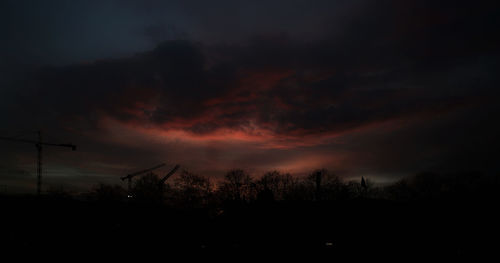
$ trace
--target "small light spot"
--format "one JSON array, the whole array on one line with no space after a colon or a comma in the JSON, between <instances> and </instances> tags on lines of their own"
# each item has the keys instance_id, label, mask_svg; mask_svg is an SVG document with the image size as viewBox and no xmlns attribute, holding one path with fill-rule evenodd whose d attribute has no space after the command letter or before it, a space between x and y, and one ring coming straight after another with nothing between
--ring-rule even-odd
<instances>
[{"instance_id":1,"label":"small light spot","mask_svg":"<svg viewBox=\"0 0 500 263\"><path fill-rule=\"evenodd\" d=\"M326 242L325 245L328 246L333 246L333 243L331 242Z\"/></svg>"}]
</instances>

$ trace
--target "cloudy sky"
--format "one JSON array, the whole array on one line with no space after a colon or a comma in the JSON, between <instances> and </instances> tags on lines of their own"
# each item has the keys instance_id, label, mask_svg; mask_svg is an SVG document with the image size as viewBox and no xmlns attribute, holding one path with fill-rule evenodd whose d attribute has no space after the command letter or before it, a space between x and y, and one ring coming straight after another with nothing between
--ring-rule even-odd
<instances>
[{"instance_id":1,"label":"cloudy sky","mask_svg":"<svg viewBox=\"0 0 500 263\"><path fill-rule=\"evenodd\" d=\"M77 144L77 152L55 147L44 148L44 180L46 188L85 189L99 182L120 184L119 176L163 162L168 164L161 174L178 162L185 169L212 177L221 177L229 168L241 168L256 176L273 168L301 176L317 168L327 168L346 178L369 177L378 182L387 182L422 171L444 172L470 170L498 172L498 120L499 48L497 7L489 1L371 0L193 1L127 0L67 0L25 1L1 0L0 5L0 136L36 139L35 131L42 130L45 142ZM34 145L0 141L0 191L31 191L36 185L36 151Z\"/></svg>"}]
</instances>

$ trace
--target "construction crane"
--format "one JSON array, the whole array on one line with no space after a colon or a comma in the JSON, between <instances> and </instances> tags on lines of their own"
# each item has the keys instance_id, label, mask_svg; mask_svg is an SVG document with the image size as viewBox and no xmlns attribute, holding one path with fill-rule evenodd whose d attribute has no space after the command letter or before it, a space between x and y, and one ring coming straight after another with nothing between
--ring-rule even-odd
<instances>
[{"instance_id":1,"label":"construction crane","mask_svg":"<svg viewBox=\"0 0 500 263\"><path fill-rule=\"evenodd\" d=\"M179 169L180 165L177 164L172 170L163 177L160 181L160 186L164 184L166 180L170 177Z\"/></svg>"},{"instance_id":2,"label":"construction crane","mask_svg":"<svg viewBox=\"0 0 500 263\"><path fill-rule=\"evenodd\" d=\"M43 142L42 139L41 131L37 131L38 137L38 141L34 140L23 139L7 137L0 136L0 140L3 140L19 142L34 144L36 146L38 155L37 158L37 194L39 197L41 193L42 183L42 146L53 146L66 147L70 148L74 151L76 150L76 146L72 144L60 144Z\"/></svg>"},{"instance_id":3,"label":"construction crane","mask_svg":"<svg viewBox=\"0 0 500 263\"><path fill-rule=\"evenodd\" d=\"M160 164L151 168L139 171L125 176L121 177L121 180L128 180L128 197L131 197L132 179L134 177L145 173L150 172L154 170L162 167L166 165L167 164L164 163Z\"/></svg>"}]
</instances>

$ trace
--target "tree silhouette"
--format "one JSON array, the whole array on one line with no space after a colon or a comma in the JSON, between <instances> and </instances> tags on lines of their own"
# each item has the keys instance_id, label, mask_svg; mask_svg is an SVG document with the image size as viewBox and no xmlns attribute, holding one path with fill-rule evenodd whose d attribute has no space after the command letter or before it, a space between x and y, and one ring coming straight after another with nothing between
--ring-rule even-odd
<instances>
[{"instance_id":1,"label":"tree silhouette","mask_svg":"<svg viewBox=\"0 0 500 263\"><path fill-rule=\"evenodd\" d=\"M287 173L285 174L281 173L275 170L265 173L255 184L261 200L263 198L265 199L282 200L286 199L288 194L292 191L293 187L297 184L297 180Z\"/></svg>"},{"instance_id":2,"label":"tree silhouette","mask_svg":"<svg viewBox=\"0 0 500 263\"><path fill-rule=\"evenodd\" d=\"M343 187L343 183L339 177L335 174L331 172L326 169L318 169L313 172L307 177L306 182L310 189L314 191L314 199L319 200L334 200L339 199Z\"/></svg>"},{"instance_id":3,"label":"tree silhouette","mask_svg":"<svg viewBox=\"0 0 500 263\"><path fill-rule=\"evenodd\" d=\"M174 181L174 190L176 194L176 203L190 207L202 205L206 205L211 196L212 192L212 185L209 179L206 177L192 173L188 171L184 170Z\"/></svg>"},{"instance_id":4,"label":"tree silhouette","mask_svg":"<svg viewBox=\"0 0 500 263\"><path fill-rule=\"evenodd\" d=\"M92 199L96 200L100 202L120 202L126 200L127 193L125 189L122 187L118 185L110 185L101 183L92 190L90 194Z\"/></svg>"},{"instance_id":5,"label":"tree silhouette","mask_svg":"<svg viewBox=\"0 0 500 263\"><path fill-rule=\"evenodd\" d=\"M147 174L137 179L133 187L132 192L132 197L134 201L144 203L163 203L165 195L166 189L166 185L162 183L160 178L156 174L152 173Z\"/></svg>"},{"instance_id":6,"label":"tree silhouette","mask_svg":"<svg viewBox=\"0 0 500 263\"><path fill-rule=\"evenodd\" d=\"M384 193L387 198L400 201L415 200L460 199L469 200L479 199L488 200L492 198L497 190L499 185L497 176L489 176L479 172L465 172L444 174L440 174L429 172L423 172L400 180L384 188Z\"/></svg>"},{"instance_id":7,"label":"tree silhouette","mask_svg":"<svg viewBox=\"0 0 500 263\"><path fill-rule=\"evenodd\" d=\"M224 180L219 190L220 194L225 198L229 200L236 201L248 201L253 199L254 193L254 187L252 187L253 180L247 173L240 169L233 169L226 173Z\"/></svg>"}]
</instances>

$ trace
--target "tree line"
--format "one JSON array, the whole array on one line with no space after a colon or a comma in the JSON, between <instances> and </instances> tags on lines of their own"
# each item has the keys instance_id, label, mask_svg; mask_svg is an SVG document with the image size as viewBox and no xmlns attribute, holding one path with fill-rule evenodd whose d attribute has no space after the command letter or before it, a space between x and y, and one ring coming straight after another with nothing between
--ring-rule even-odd
<instances>
[{"instance_id":1,"label":"tree line","mask_svg":"<svg viewBox=\"0 0 500 263\"><path fill-rule=\"evenodd\" d=\"M314 201L318 202L341 201L361 199L376 199L400 201L465 198L469 199L487 197L496 191L499 182L497 176L488 176L478 172L470 172L450 174L422 173L399 180L391 184L383 186L377 185L369 179L363 179L355 181L347 181L326 169L319 169L302 178L278 171L271 171L258 178L253 177L243 170L239 169L234 169L227 172L222 180L217 182L207 177L184 170L170 182L163 184L155 173L150 173L139 178L134 182L130 193L122 187L118 185L99 184L86 194L87 198L97 201L112 202L129 202L165 204L182 207L203 207L217 205L224 203L237 203L241 204L250 203Z\"/></svg>"}]
</instances>

